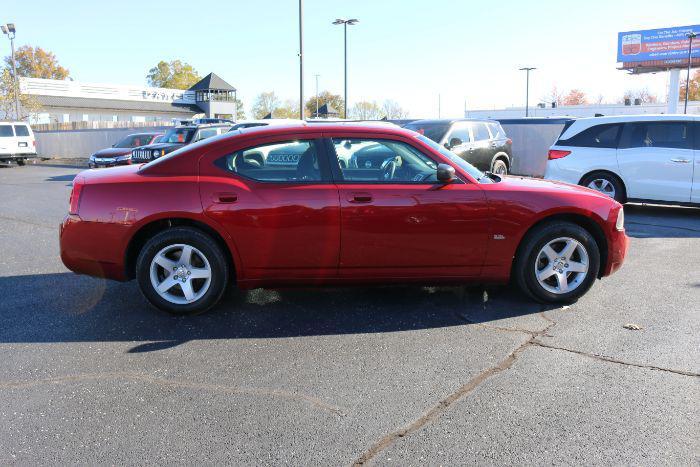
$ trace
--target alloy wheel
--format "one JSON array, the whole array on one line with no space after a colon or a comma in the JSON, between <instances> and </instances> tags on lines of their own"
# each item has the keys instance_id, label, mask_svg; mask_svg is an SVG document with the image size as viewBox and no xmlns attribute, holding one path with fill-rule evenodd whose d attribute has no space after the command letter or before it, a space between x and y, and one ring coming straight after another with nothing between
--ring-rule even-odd
<instances>
[{"instance_id":1,"label":"alloy wheel","mask_svg":"<svg viewBox=\"0 0 700 467\"><path fill-rule=\"evenodd\" d=\"M163 299L175 304L187 304L195 302L204 296L211 284L212 268L206 256L199 250L191 245L183 244L173 244L162 249L152 258L150 266L150 278L152 287Z\"/></svg>"},{"instance_id":2,"label":"alloy wheel","mask_svg":"<svg viewBox=\"0 0 700 467\"><path fill-rule=\"evenodd\" d=\"M591 181L586 187L593 189L606 195L612 198L615 198L616 192L615 187L612 182L606 179L602 178L598 178Z\"/></svg>"},{"instance_id":3,"label":"alloy wheel","mask_svg":"<svg viewBox=\"0 0 700 467\"><path fill-rule=\"evenodd\" d=\"M561 237L550 241L541 249L536 258L534 267L536 278L540 286L549 292L559 295L571 292L580 286L584 281L589 269L589 260L588 253L582 243L572 237Z\"/></svg>"}]
</instances>

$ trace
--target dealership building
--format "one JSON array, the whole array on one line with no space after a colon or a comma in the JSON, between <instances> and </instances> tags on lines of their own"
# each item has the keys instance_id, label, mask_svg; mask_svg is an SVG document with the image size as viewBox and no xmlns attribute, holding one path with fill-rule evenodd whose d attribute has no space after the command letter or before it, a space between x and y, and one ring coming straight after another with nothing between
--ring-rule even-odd
<instances>
[{"instance_id":1,"label":"dealership building","mask_svg":"<svg viewBox=\"0 0 700 467\"><path fill-rule=\"evenodd\" d=\"M91 83L68 80L61 80L30 78L20 78L20 88L22 93L30 95L38 102L41 110L31 119L33 124L105 121L120 122L171 122L196 116L209 117L231 118L236 115L236 89L214 73L212 72L187 90L99 83Z\"/></svg>"}]
</instances>

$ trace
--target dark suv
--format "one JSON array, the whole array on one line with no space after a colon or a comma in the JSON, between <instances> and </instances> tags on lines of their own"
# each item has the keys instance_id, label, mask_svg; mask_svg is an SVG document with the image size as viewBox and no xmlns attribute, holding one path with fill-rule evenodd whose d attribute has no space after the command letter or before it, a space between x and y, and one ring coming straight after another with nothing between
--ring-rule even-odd
<instances>
[{"instance_id":1,"label":"dark suv","mask_svg":"<svg viewBox=\"0 0 700 467\"><path fill-rule=\"evenodd\" d=\"M510 172L513 160L512 151L512 140L506 136L505 132L497 121L468 119L444 120L426 120L414 120L403 127L420 133L455 153L482 171L488 171L500 175L505 175Z\"/></svg>"},{"instance_id":2,"label":"dark suv","mask_svg":"<svg viewBox=\"0 0 700 467\"><path fill-rule=\"evenodd\" d=\"M141 163L150 161L163 156L184 146L210 137L226 133L232 124L203 124L199 125L191 124L172 128L165 133L158 143L134 148L131 153L131 159L132 163Z\"/></svg>"}]
</instances>

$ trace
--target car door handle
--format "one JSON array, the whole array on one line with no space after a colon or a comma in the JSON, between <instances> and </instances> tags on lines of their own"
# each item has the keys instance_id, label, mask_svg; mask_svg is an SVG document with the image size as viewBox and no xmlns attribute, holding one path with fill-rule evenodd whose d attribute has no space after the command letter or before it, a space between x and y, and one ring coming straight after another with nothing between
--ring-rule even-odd
<instances>
[{"instance_id":1,"label":"car door handle","mask_svg":"<svg viewBox=\"0 0 700 467\"><path fill-rule=\"evenodd\" d=\"M349 202L354 203L368 203L372 201L372 197L370 194L366 193L353 193L348 199Z\"/></svg>"},{"instance_id":2,"label":"car door handle","mask_svg":"<svg viewBox=\"0 0 700 467\"><path fill-rule=\"evenodd\" d=\"M672 162L679 163L688 163L691 161L688 159L674 158L676 159L671 159Z\"/></svg>"},{"instance_id":3,"label":"car door handle","mask_svg":"<svg viewBox=\"0 0 700 467\"><path fill-rule=\"evenodd\" d=\"M213 198L215 203L226 204L234 203L238 200L237 194L233 193L216 193Z\"/></svg>"}]
</instances>

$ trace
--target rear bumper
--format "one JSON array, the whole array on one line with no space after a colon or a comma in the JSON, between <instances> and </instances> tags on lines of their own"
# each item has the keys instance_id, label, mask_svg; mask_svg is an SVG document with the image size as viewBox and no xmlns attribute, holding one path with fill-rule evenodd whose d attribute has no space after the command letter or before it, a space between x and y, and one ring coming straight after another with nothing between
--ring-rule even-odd
<instances>
[{"instance_id":1,"label":"rear bumper","mask_svg":"<svg viewBox=\"0 0 700 467\"><path fill-rule=\"evenodd\" d=\"M100 258L99 250L105 252L105 245L101 242L90 240L96 238L93 227L94 223L83 221L78 215L68 215L59 226L60 257L63 263L67 268L76 273L122 281L128 280L123 262L115 262Z\"/></svg>"},{"instance_id":2,"label":"rear bumper","mask_svg":"<svg viewBox=\"0 0 700 467\"><path fill-rule=\"evenodd\" d=\"M0 154L0 160L10 160L25 159L34 158L38 157L37 153L35 152L33 153L27 153L5 154Z\"/></svg>"}]
</instances>

